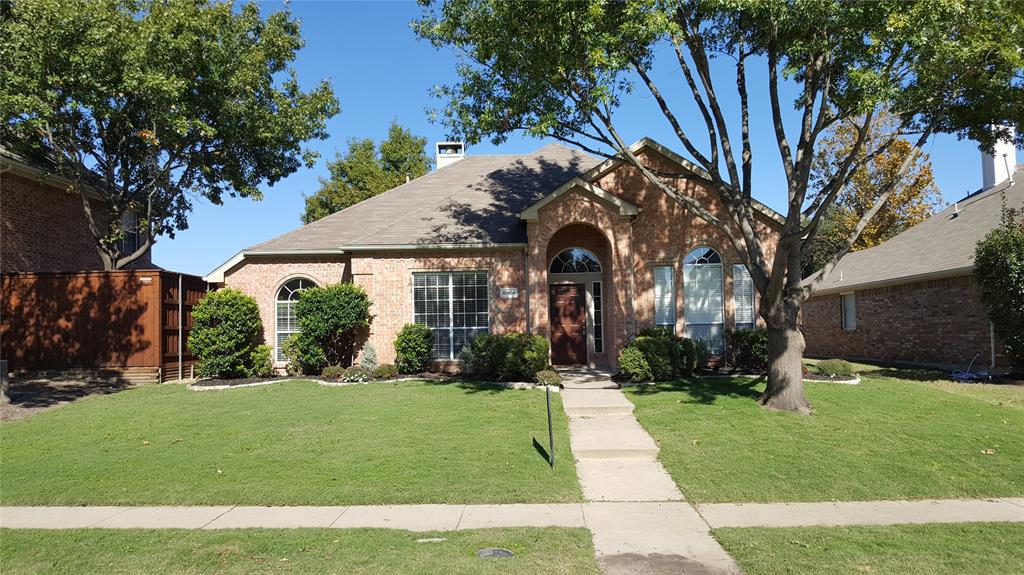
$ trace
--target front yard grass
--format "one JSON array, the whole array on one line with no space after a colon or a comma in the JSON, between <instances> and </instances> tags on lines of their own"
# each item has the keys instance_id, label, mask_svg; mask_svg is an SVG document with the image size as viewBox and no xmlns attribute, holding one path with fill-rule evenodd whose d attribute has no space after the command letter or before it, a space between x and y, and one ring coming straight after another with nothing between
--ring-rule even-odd
<instances>
[{"instance_id":1,"label":"front yard grass","mask_svg":"<svg viewBox=\"0 0 1024 575\"><path fill-rule=\"evenodd\" d=\"M19 421L0 423L0 503L7 505L190 505L215 504L286 505L353 505L358 504L567 502L582 501L560 401L553 401L557 464L553 471L532 443L548 444L544 393L424 382L379 383L332 388L305 381L234 390L193 392L180 385L153 385L74 403Z\"/></svg>"},{"instance_id":2,"label":"front yard grass","mask_svg":"<svg viewBox=\"0 0 1024 575\"><path fill-rule=\"evenodd\" d=\"M512 574L569 575L598 573L590 534L586 529L521 528L517 529L491 529L436 533L413 533L405 531L374 529L340 529L164 530L116 530L94 529L66 530L0 530L0 560L5 575L105 573L112 574L161 573L177 575L213 573L224 574L277 574L342 573L354 575L382 574ZM512 558L479 558L474 553L483 547L501 547L515 552ZM416 538L443 537L444 541L417 544Z\"/></svg>"},{"instance_id":3,"label":"front yard grass","mask_svg":"<svg viewBox=\"0 0 1024 575\"><path fill-rule=\"evenodd\" d=\"M971 386L970 394L949 391L931 383L866 375L859 386L817 382L805 384L815 413L807 417L765 410L755 403L764 386L763 381L746 378L703 378L628 390L640 422L660 444L662 461L690 502L760 502L995 497L1024 495L1024 413L1016 399L1024 395L1024 388L999 387L1008 397L987 399L982 388Z\"/></svg>"},{"instance_id":4,"label":"front yard grass","mask_svg":"<svg viewBox=\"0 0 1024 575\"><path fill-rule=\"evenodd\" d=\"M1018 575L1024 565L1024 523L967 523L956 524L903 525L879 527L732 528L715 530L714 534L748 575L801 574L811 575L863 573L881 575L958 575L970 573L992 575Z\"/></svg>"}]
</instances>

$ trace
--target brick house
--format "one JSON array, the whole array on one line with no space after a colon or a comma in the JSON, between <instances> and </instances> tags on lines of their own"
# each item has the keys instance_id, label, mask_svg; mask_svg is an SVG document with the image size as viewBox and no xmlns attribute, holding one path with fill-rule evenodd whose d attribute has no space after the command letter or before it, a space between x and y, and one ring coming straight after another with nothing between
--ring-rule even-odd
<instances>
[{"instance_id":1,"label":"brick house","mask_svg":"<svg viewBox=\"0 0 1024 575\"><path fill-rule=\"evenodd\" d=\"M451 363L470 336L485 332L528 332L550 337L554 365L613 365L623 344L640 329L657 325L707 340L720 349L723 328L756 322L755 290L743 265L722 234L645 180L638 170L618 160L601 161L553 143L525 155L465 156L462 144L438 143L438 169L390 191L238 253L204 278L214 284L237 288L258 299L267 341L275 346L278 367L285 365L279 346L295 329L294 304L301 289L349 280L365 288L373 304L369 339L382 362L394 361L393 338L405 323L427 324L435 332L434 360ZM638 158L682 192L702 199L713 211L725 213L724 207L693 176L699 168L648 138L632 145ZM757 203L759 233L777 234L782 216Z\"/></svg>"},{"instance_id":2,"label":"brick house","mask_svg":"<svg viewBox=\"0 0 1024 575\"><path fill-rule=\"evenodd\" d=\"M838 357L963 368L976 359L974 369L1006 366L1005 348L994 335L972 274L975 244L999 224L1004 197L1008 207L1024 208L1024 166L1016 166L1013 144L1003 144L995 156L983 155L984 187L880 245L847 255L824 281L821 288L804 306L802 319L808 357Z\"/></svg>"},{"instance_id":3,"label":"brick house","mask_svg":"<svg viewBox=\"0 0 1024 575\"><path fill-rule=\"evenodd\" d=\"M27 272L72 272L104 269L87 222L81 198L76 191L69 189L71 182L46 170L40 163L28 160L0 146L0 273ZM128 266L132 269L153 269L150 251ZM105 212L97 194L93 200L94 214L101 218ZM130 236L126 240L126 249L138 245L139 238Z\"/></svg>"}]
</instances>

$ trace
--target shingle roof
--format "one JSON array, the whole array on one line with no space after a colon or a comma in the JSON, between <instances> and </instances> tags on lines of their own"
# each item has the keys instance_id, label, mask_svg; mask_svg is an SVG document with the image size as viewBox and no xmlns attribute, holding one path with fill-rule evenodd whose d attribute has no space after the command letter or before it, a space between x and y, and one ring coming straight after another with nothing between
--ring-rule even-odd
<instances>
[{"instance_id":1,"label":"shingle roof","mask_svg":"<svg viewBox=\"0 0 1024 575\"><path fill-rule=\"evenodd\" d=\"M245 250L258 253L330 250L353 246L363 247L421 244L494 244L526 242L526 229L519 219L520 212L566 181L598 164L599 160L558 144L550 144L526 155L491 155L471 156L355 205Z\"/></svg>"},{"instance_id":2,"label":"shingle roof","mask_svg":"<svg viewBox=\"0 0 1024 575\"><path fill-rule=\"evenodd\" d=\"M823 282L817 293L833 293L876 286L891 285L924 279L958 275L972 270L976 243L999 224L1004 194L1009 207L1024 208L1024 166L1018 166L1014 177L1015 183L1005 182L990 189L973 194L946 208L919 224L875 247L846 255Z\"/></svg>"}]
</instances>

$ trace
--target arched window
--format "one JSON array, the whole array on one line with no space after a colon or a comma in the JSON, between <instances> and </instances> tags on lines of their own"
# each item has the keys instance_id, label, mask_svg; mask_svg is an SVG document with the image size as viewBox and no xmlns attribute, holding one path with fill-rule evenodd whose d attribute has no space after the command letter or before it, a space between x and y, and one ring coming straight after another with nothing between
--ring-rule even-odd
<instances>
[{"instance_id":1,"label":"arched window","mask_svg":"<svg viewBox=\"0 0 1024 575\"><path fill-rule=\"evenodd\" d=\"M586 273L601 272L601 267L599 261L591 252L580 248L571 248L562 251L552 260L548 273Z\"/></svg>"},{"instance_id":2,"label":"arched window","mask_svg":"<svg viewBox=\"0 0 1024 575\"><path fill-rule=\"evenodd\" d=\"M301 292L312 287L317 287L314 282L305 278L296 278L287 282L278 290L276 298L276 358L278 362L286 361L283 351L283 343L290 336L299 331L295 309Z\"/></svg>"},{"instance_id":3,"label":"arched window","mask_svg":"<svg viewBox=\"0 0 1024 575\"><path fill-rule=\"evenodd\" d=\"M724 345L723 339L724 321L724 292L722 259L718 252L709 247L701 246L691 251L684 260L684 279L685 329L687 338L704 340L714 353L722 353Z\"/></svg>"}]
</instances>

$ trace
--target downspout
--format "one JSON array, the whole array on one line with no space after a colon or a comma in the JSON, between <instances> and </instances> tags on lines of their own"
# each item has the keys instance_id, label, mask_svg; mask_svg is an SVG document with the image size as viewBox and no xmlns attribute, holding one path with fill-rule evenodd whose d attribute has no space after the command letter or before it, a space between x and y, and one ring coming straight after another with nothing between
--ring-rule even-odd
<instances>
[{"instance_id":1,"label":"downspout","mask_svg":"<svg viewBox=\"0 0 1024 575\"><path fill-rule=\"evenodd\" d=\"M996 345L994 329L994 325L990 321L990 353L991 353L989 369L994 370L996 366Z\"/></svg>"}]
</instances>

